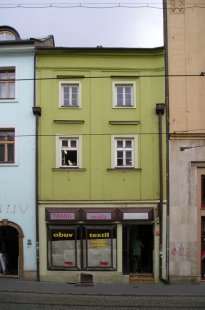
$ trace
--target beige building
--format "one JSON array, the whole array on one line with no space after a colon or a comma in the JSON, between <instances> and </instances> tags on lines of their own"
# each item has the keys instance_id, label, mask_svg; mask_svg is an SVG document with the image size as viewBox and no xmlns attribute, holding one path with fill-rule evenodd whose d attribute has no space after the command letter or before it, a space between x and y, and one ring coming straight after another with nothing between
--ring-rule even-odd
<instances>
[{"instance_id":1,"label":"beige building","mask_svg":"<svg viewBox=\"0 0 205 310\"><path fill-rule=\"evenodd\" d=\"M205 33L204 29L205 11L205 0L164 0L165 9L165 42L167 49L167 92L169 107L169 203L170 216L169 219L170 224L169 237L170 244L169 251L169 270L170 282L199 282L205 280L205 175L205 57Z\"/></svg>"}]
</instances>

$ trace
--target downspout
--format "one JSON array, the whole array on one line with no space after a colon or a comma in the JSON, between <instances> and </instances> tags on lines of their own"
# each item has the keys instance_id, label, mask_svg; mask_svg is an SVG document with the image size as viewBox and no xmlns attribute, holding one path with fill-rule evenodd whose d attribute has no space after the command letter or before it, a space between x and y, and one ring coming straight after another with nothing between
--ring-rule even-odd
<instances>
[{"instance_id":1,"label":"downspout","mask_svg":"<svg viewBox=\"0 0 205 310\"><path fill-rule=\"evenodd\" d=\"M37 280L39 283L40 279L40 270L39 251L39 219L38 200L38 132L39 120L39 116L41 116L41 108L36 106L36 59L37 55L35 52L34 61L34 99L33 114L34 114L36 118L35 127L35 204L36 226L36 256L37 276Z\"/></svg>"},{"instance_id":2,"label":"downspout","mask_svg":"<svg viewBox=\"0 0 205 310\"><path fill-rule=\"evenodd\" d=\"M168 27L167 14L168 10L167 5L167 0L163 0L163 15L164 37L165 59L165 93L166 115L166 186L167 202L167 206L166 233L166 242L167 246L166 251L167 249L166 256L166 265L167 279L168 283L170 281L169 276L169 261L170 231L170 205L169 196L170 198L169 189L169 82L168 61Z\"/></svg>"},{"instance_id":3,"label":"downspout","mask_svg":"<svg viewBox=\"0 0 205 310\"><path fill-rule=\"evenodd\" d=\"M165 104L163 103L160 103L156 104L156 113L158 116L158 122L159 130L158 128L159 137L158 135L159 141L159 181L160 189L159 200L158 211L159 221L160 231L159 250L159 268L160 280L165 282L167 281L163 279L162 274L162 263L163 243L163 141L162 134L163 136L162 129L162 115L164 114L165 108Z\"/></svg>"}]
</instances>

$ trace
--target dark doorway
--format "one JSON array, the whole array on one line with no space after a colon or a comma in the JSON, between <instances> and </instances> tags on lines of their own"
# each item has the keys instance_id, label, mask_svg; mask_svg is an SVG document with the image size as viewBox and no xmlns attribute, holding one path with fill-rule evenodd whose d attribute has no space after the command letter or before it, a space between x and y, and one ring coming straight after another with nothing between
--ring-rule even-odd
<instances>
[{"instance_id":1,"label":"dark doorway","mask_svg":"<svg viewBox=\"0 0 205 310\"><path fill-rule=\"evenodd\" d=\"M18 275L18 266L19 254L18 231L14 228L10 226L1 226L0 229L0 243L4 245L3 246L5 250L5 252L4 257L5 255L6 273L9 274Z\"/></svg>"},{"instance_id":2,"label":"dark doorway","mask_svg":"<svg viewBox=\"0 0 205 310\"><path fill-rule=\"evenodd\" d=\"M201 217L201 279L204 280L205 280L205 217Z\"/></svg>"},{"instance_id":3,"label":"dark doorway","mask_svg":"<svg viewBox=\"0 0 205 310\"><path fill-rule=\"evenodd\" d=\"M138 272L149 273L153 272L153 225L136 225L124 224L123 227L123 273L126 274ZM141 261L140 268L138 265L138 270L136 270L136 264L134 252L134 239L139 238L142 244L141 251Z\"/></svg>"}]
</instances>

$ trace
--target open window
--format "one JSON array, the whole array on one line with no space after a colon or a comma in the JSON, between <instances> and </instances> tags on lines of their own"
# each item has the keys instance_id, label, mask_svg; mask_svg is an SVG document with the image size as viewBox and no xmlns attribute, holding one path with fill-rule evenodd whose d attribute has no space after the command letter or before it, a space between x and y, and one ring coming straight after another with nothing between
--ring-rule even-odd
<instances>
[{"instance_id":1,"label":"open window","mask_svg":"<svg viewBox=\"0 0 205 310\"><path fill-rule=\"evenodd\" d=\"M66 136L62 137L58 137L57 140L57 167L60 168L81 168L81 137L77 136L71 136L67 137Z\"/></svg>"}]
</instances>

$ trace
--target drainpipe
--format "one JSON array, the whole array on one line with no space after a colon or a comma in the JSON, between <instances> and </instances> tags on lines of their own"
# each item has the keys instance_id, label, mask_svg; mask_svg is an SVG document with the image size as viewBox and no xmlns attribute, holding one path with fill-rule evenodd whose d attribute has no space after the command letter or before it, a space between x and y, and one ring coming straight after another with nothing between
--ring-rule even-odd
<instances>
[{"instance_id":1,"label":"drainpipe","mask_svg":"<svg viewBox=\"0 0 205 310\"><path fill-rule=\"evenodd\" d=\"M163 136L162 129L162 117L165 111L165 104L163 103L157 103L156 106L156 114L158 115L159 127L159 177L160 189L160 193L158 209L159 222L160 230L160 237L159 252L160 272L160 280L163 281L164 281L162 278L162 261L163 241L163 149L162 134Z\"/></svg>"},{"instance_id":2,"label":"drainpipe","mask_svg":"<svg viewBox=\"0 0 205 310\"><path fill-rule=\"evenodd\" d=\"M165 59L165 92L166 114L166 182L167 202L167 206L166 233L166 242L167 246L166 251L167 249L166 258L166 271L167 275L166 275L168 283L170 281L169 276L169 253L170 239L169 241L170 235L170 203L169 199L170 195L169 190L169 131L170 133L169 126L169 80L168 59L168 27L167 14L168 10L167 5L167 0L163 0L163 25L164 37Z\"/></svg>"},{"instance_id":3,"label":"drainpipe","mask_svg":"<svg viewBox=\"0 0 205 310\"><path fill-rule=\"evenodd\" d=\"M34 63L34 99L33 114L34 114L36 118L35 129L35 199L36 207L35 205L36 215L36 256L37 276L37 280L39 283L40 279L40 274L39 269L40 271L39 251L39 219L38 200L38 134L39 118L41 115L41 108L37 106L36 105L36 54L35 52Z\"/></svg>"}]
</instances>

